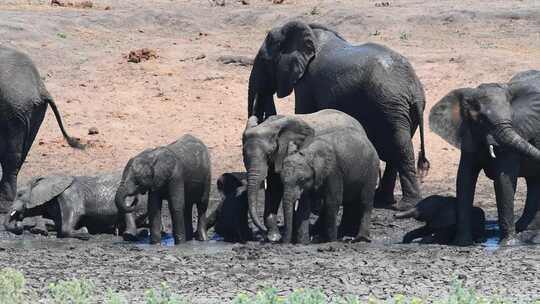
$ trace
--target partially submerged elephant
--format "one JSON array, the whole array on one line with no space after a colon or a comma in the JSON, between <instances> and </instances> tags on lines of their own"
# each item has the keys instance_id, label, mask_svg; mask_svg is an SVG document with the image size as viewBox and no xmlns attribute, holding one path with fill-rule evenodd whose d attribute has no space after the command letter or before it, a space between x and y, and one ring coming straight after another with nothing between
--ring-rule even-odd
<instances>
[{"instance_id":1,"label":"partially submerged elephant","mask_svg":"<svg viewBox=\"0 0 540 304\"><path fill-rule=\"evenodd\" d=\"M146 219L147 207L145 195L138 196L139 203L134 213L124 215L119 212L114 201L115 194L121 179L121 173L112 173L94 176L70 176L64 175L40 177L34 179L24 188L19 191L10 211L6 216L4 225L6 230L18 234L22 233L21 221L28 217L43 217L54 221L58 237L70 237L84 239L89 239L88 233L111 233L117 228L124 231L124 237L131 240L135 238L137 234L136 228L142 226Z\"/></svg>"},{"instance_id":2,"label":"partially submerged elephant","mask_svg":"<svg viewBox=\"0 0 540 304\"><path fill-rule=\"evenodd\" d=\"M0 213L6 213L17 194L17 179L19 171L25 160L42 123L48 105L50 105L58 123L63 136L71 147L84 148L79 139L69 136L65 130L57 107L53 99L47 90L32 60L26 55L16 50L2 46L0 46L0 165L2 169L2 177L0 181Z\"/></svg>"},{"instance_id":3,"label":"partially submerged elephant","mask_svg":"<svg viewBox=\"0 0 540 304\"><path fill-rule=\"evenodd\" d=\"M456 221L457 201L456 197L448 196L433 195L423 199L413 208L407 211L395 214L395 218L400 219L412 218L425 223L425 225L407 233L403 238L403 243L410 243L416 239L422 238L421 243L428 243L449 244L455 236L457 229ZM474 242L482 242L485 237L485 213L480 207L473 207L471 217L472 227L472 234Z\"/></svg>"},{"instance_id":4,"label":"partially submerged elephant","mask_svg":"<svg viewBox=\"0 0 540 304\"><path fill-rule=\"evenodd\" d=\"M248 220L247 180L247 172L229 172L221 175L217 180L216 184L221 197L217 205L206 213L202 230L204 234L203 240L207 240L206 231L214 225L215 232L227 242L232 242L245 243L254 239L253 233L249 225Z\"/></svg>"},{"instance_id":5,"label":"partially submerged elephant","mask_svg":"<svg viewBox=\"0 0 540 304\"><path fill-rule=\"evenodd\" d=\"M410 208L420 200L421 196L416 173L412 138L417 128L420 128L420 150L418 160L418 173L421 178L429 171L429 163L425 155L423 120L423 112L425 105L425 95L422 85L409 61L398 53L382 45L371 43L352 45L336 32L318 24L309 24L299 21L293 21L270 30L255 58L249 81L248 98L248 118L255 114L260 122L276 113L273 96L276 92L278 98L286 97L294 91L295 97L295 114L312 113L322 109L332 108L349 114L361 123L377 151L379 156L386 164L384 175L376 195L377 206L392 207L402 210ZM399 174L403 197L395 206L394 191L397 173ZM269 188L267 200L272 198L278 191ZM248 168L251 180L261 178ZM254 190L251 186L248 190L251 204Z\"/></svg>"},{"instance_id":6,"label":"partially submerged elephant","mask_svg":"<svg viewBox=\"0 0 540 304\"><path fill-rule=\"evenodd\" d=\"M273 116L258 125L258 118L254 116L249 118L243 135L243 158L245 167L247 171L249 212L254 224L262 231L267 231L267 239L274 242L280 241L281 237L277 224L276 216L279 208L283 193L283 185L278 171L282 166L282 162L285 157L289 141L299 146L303 145L306 140L315 136L341 129L347 129L352 126L361 127L359 123L352 117L340 111L329 109L310 114L299 114L286 116L280 115ZM259 192L266 179L266 184L264 208L264 219L266 226L261 223L256 213L256 207L258 204Z\"/></svg>"},{"instance_id":7,"label":"partially submerged elephant","mask_svg":"<svg viewBox=\"0 0 540 304\"><path fill-rule=\"evenodd\" d=\"M210 158L207 146L199 139L187 133L174 142L168 145L145 150L129 160L124 169L121 182L116 193L115 201L117 206L121 211L129 213L134 211L137 206L137 200L132 204L128 199L148 192L148 214L150 225L150 243L158 245L161 241L161 212L163 200L167 200L172 222L174 243L178 244L193 239L192 207L197 205L198 221L197 238L202 239L201 219L207 210L209 198L211 177Z\"/></svg>"},{"instance_id":8,"label":"partially submerged elephant","mask_svg":"<svg viewBox=\"0 0 540 304\"><path fill-rule=\"evenodd\" d=\"M531 70L516 74L508 83L494 83L482 84L475 88L462 88L453 90L432 107L429 119L431 129L449 143L461 149L461 154L457 178L457 225L458 229L454 243L460 245L469 245L473 243L471 231L471 215L476 183L480 170L484 170L485 174L494 182L500 229L502 234L501 243L509 243L517 241L515 235L517 231L525 230L538 213L540 198L540 126L540 71ZM527 185L526 205L522 216L514 226L514 196L518 177L525 177Z\"/></svg>"},{"instance_id":9,"label":"partially submerged elephant","mask_svg":"<svg viewBox=\"0 0 540 304\"><path fill-rule=\"evenodd\" d=\"M309 226L312 210L318 210L320 224L319 235L321 239L332 242L342 237L350 237L355 241L371 241L370 233L371 215L376 187L379 175L379 159L376 151L362 127L357 121L346 128L328 128L324 133L317 135L306 123L300 125L308 136L302 144L298 145L292 140L288 141L286 151L287 156L276 166L283 184L283 207L285 226L285 232L282 240L285 244L294 241L305 244L310 242ZM337 220L339 207L343 205L343 215L338 229ZM329 127L333 122L321 118L321 123ZM344 117L351 117L344 113L339 113Z\"/></svg>"}]
</instances>

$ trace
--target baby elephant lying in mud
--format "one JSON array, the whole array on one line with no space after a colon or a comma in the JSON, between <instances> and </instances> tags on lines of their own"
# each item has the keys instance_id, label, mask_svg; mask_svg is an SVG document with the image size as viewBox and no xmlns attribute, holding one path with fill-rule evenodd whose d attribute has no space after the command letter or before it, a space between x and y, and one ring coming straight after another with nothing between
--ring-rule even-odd
<instances>
[{"instance_id":1,"label":"baby elephant lying in mud","mask_svg":"<svg viewBox=\"0 0 540 304\"><path fill-rule=\"evenodd\" d=\"M407 233L403 239L403 243L410 243L416 239L422 238L421 243L426 243L449 244L453 239L456 233L457 199L451 196L432 195L419 202L416 207L404 212L396 214L394 218L402 219L411 217L426 223L426 225ZM473 207L471 222L472 234L475 242L482 242L485 234L485 215L483 210L478 207Z\"/></svg>"},{"instance_id":2,"label":"baby elephant lying in mud","mask_svg":"<svg viewBox=\"0 0 540 304\"><path fill-rule=\"evenodd\" d=\"M217 181L217 188L221 196L220 200L216 207L208 210L203 221L203 241L208 239L206 231L213 226L215 227L215 232L222 237L227 242L244 243L253 240L253 232L249 226L248 219L247 181L247 172L232 172L222 174Z\"/></svg>"},{"instance_id":3,"label":"baby elephant lying in mud","mask_svg":"<svg viewBox=\"0 0 540 304\"><path fill-rule=\"evenodd\" d=\"M115 195L121 179L121 173L114 173L95 176L51 176L34 178L25 188L19 190L10 211L6 216L4 225L7 231L18 234L23 233L23 227L21 223L26 217L42 217L54 221L58 237L72 237L86 240L90 237L88 233L110 233L119 228L124 231L124 238L132 240L136 238L137 232L137 226L142 226L146 219L147 201L146 196L138 196L139 203L135 212L123 215L119 213L114 201ZM42 227L37 229L45 233L46 229ZM44 227L44 222L38 220L40 222Z\"/></svg>"}]
</instances>

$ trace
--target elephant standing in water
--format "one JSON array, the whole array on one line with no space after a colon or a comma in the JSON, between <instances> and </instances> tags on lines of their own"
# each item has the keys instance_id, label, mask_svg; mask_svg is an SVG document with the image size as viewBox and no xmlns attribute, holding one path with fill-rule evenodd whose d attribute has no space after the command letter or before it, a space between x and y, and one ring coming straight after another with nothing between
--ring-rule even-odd
<instances>
[{"instance_id":1,"label":"elephant standing in water","mask_svg":"<svg viewBox=\"0 0 540 304\"><path fill-rule=\"evenodd\" d=\"M174 243L178 244L193 239L192 206L197 205L198 221L198 239L202 239L201 219L207 210L209 198L211 177L209 151L205 144L196 137L187 134L171 144L153 149L148 149L131 158L124 169L122 179L115 198L116 205L123 212L131 212L136 208L137 199L131 204L125 199L148 192L148 214L150 225L150 243L155 244L161 243L161 217L162 201L167 199L169 210L171 214Z\"/></svg>"},{"instance_id":2,"label":"elephant standing in water","mask_svg":"<svg viewBox=\"0 0 540 304\"><path fill-rule=\"evenodd\" d=\"M256 115L260 122L276 113L273 97L274 92L280 99L295 92L295 114L312 113L322 109L330 108L342 111L352 116L361 123L375 147L381 160L386 162L385 172L376 195L376 205L383 207L393 207L399 210L408 209L422 199L417 179L412 138L418 126L420 130L420 148L418 162L418 173L421 178L429 171L429 163L425 155L423 121L423 112L425 105L425 95L422 85L413 68L406 58L384 46L371 43L359 45L351 45L337 33L323 26L295 21L273 29L268 33L264 42L255 58L249 81L248 98L248 117ZM254 205L254 187L259 181L258 173L248 167L248 172L250 205ZM394 191L397 173L399 174L403 197L395 206ZM271 196L276 194L273 183L267 190L267 195Z\"/></svg>"},{"instance_id":3,"label":"elephant standing in water","mask_svg":"<svg viewBox=\"0 0 540 304\"><path fill-rule=\"evenodd\" d=\"M19 171L25 160L43 120L48 104L52 108L63 135L71 147L80 148L85 148L77 138L70 137L65 130L62 123L61 117L52 97L46 89L35 66L29 57L18 51L0 45L0 163L2 175L0 182L0 213L6 213L17 194L17 179Z\"/></svg>"},{"instance_id":4,"label":"elephant standing in water","mask_svg":"<svg viewBox=\"0 0 540 304\"><path fill-rule=\"evenodd\" d=\"M119 228L124 231L124 238L130 240L136 239L138 227L142 226L146 219L147 207L145 195L141 195L137 198L139 202L135 212L121 216L114 202L115 195L121 179L121 173L112 173L95 176L53 176L39 177L32 180L27 187L20 189L8 215L6 216L4 225L7 231L18 234L22 233L23 228L19 223L28 217L43 217L54 221L58 237L70 237L84 239L89 239L88 233L110 233ZM40 233L46 234L47 230L43 227L38 227Z\"/></svg>"},{"instance_id":5,"label":"elephant standing in water","mask_svg":"<svg viewBox=\"0 0 540 304\"><path fill-rule=\"evenodd\" d=\"M532 70L516 74L508 83L494 83L482 84L475 88L461 88L452 91L431 108L429 120L431 129L449 143L461 149L461 153L456 186L458 204L457 213L457 233L453 243L460 245L469 245L473 243L471 231L471 213L478 173L483 169L487 177L493 180L495 190L499 224L501 232L501 243L506 244L516 242L515 233L526 229L537 214L540 200L540 129L540 71ZM518 177L525 177L527 185L526 205L522 216L514 226L514 196Z\"/></svg>"},{"instance_id":6,"label":"elephant standing in water","mask_svg":"<svg viewBox=\"0 0 540 304\"><path fill-rule=\"evenodd\" d=\"M258 125L256 116L249 117L243 136L243 155L244 163L248 173L248 201L250 215L255 225L261 230L265 230L256 213L256 206L258 202L259 192L266 178L267 186L264 211L264 219L267 230L267 239L274 242L280 241L281 237L277 224L277 214L283 194L283 185L278 171L282 166L282 162L286 155L288 145L290 141L298 146L302 146L306 140L322 134L352 127L362 128L358 121L346 114L337 110L327 109L310 114L300 114L287 116L279 115L273 116Z\"/></svg>"}]
</instances>

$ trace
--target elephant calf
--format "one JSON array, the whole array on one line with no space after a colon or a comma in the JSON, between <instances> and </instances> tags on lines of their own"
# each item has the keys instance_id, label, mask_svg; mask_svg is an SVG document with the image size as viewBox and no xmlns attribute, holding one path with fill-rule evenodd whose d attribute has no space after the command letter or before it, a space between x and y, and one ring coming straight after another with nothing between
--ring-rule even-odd
<instances>
[{"instance_id":1,"label":"elephant calf","mask_svg":"<svg viewBox=\"0 0 540 304\"><path fill-rule=\"evenodd\" d=\"M370 220L379 169L379 158L377 153L361 125L357 122L346 128L329 128L327 132L312 136L304 141L302 145L298 146L291 140L287 147L287 155L283 161L282 166L278 166L283 186L283 205L285 224L285 234L283 238L284 244L292 241L294 231L296 242L301 243L309 243L309 219L311 210L318 210L319 216L322 222L321 237L329 241L334 241L338 238L337 221L337 214L339 207L343 204L343 214L339 230L339 237L353 237L355 241L370 241ZM303 123L302 128L311 128ZM305 134L315 134L311 131ZM344 117L349 115L341 113Z\"/></svg>"},{"instance_id":2,"label":"elephant calf","mask_svg":"<svg viewBox=\"0 0 540 304\"><path fill-rule=\"evenodd\" d=\"M223 237L226 242L233 242L244 243L253 240L253 232L249 226L248 219L247 181L247 172L232 172L222 174L217 181L217 188L222 198L220 200L217 206L207 213L205 217L205 221L202 232L204 233L203 239L207 241L206 230L214 226L217 234Z\"/></svg>"},{"instance_id":3,"label":"elephant calf","mask_svg":"<svg viewBox=\"0 0 540 304\"><path fill-rule=\"evenodd\" d=\"M171 144L153 149L147 149L129 160L123 172L122 180L115 197L116 207L125 212L132 212L137 204L137 200L132 204L126 201L127 198L148 192L148 213L150 224L150 243L155 244L161 243L161 215L162 201L167 200L172 219L173 237L176 244L193 239L192 209L193 205L197 205L198 217L198 238L203 239L201 226L204 221L200 221L207 209L209 199L211 176L209 151L205 144L200 140L190 135L185 135Z\"/></svg>"},{"instance_id":4,"label":"elephant calf","mask_svg":"<svg viewBox=\"0 0 540 304\"><path fill-rule=\"evenodd\" d=\"M54 221L59 237L72 237L82 239L89 239L88 232L94 233L113 232L119 225L124 227L124 237L131 239L135 237L137 225L141 226L146 218L146 197L142 196L138 198L141 202L134 213L125 215L122 221L114 201L115 194L120 182L121 177L119 173L94 176L55 176L39 177L32 180L27 187L19 190L9 213L6 217L4 223L6 230L18 234L22 233L23 229L21 223L24 218L40 216Z\"/></svg>"},{"instance_id":5,"label":"elephant calf","mask_svg":"<svg viewBox=\"0 0 540 304\"><path fill-rule=\"evenodd\" d=\"M394 218L402 219L411 217L426 223L424 226L409 232L403 237L403 243L410 243L416 239L422 238L422 243L428 243L449 244L453 239L457 230L456 222L457 214L457 198L450 196L432 195L419 202L416 207L404 212L396 214ZM478 207L473 207L472 214L471 223L473 239L477 242L482 242L485 235L485 215L483 210Z\"/></svg>"}]
</instances>

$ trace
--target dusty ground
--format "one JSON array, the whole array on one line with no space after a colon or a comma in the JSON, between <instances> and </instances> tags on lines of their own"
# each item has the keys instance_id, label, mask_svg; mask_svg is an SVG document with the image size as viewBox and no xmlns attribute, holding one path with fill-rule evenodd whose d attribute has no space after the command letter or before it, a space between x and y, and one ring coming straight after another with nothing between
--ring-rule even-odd
<instances>
[{"instance_id":1,"label":"dusty ground","mask_svg":"<svg viewBox=\"0 0 540 304\"><path fill-rule=\"evenodd\" d=\"M226 171L241 170L241 133L245 124L247 84L250 67L224 65L216 60L221 55L254 56L268 29L295 18L322 23L334 27L350 41L360 43L371 41L387 45L410 59L425 87L428 102L425 116L436 101L452 89L487 82L504 82L518 71L540 67L540 3L536 1L391 1L388 7L377 6L377 1L286 1L281 5L251 0L249 6L230 0L222 7L211 6L209 1L99 0L89 9L50 7L45 0L1 0L0 5L0 43L25 51L34 59L61 111L69 132L92 143L85 152L70 149L62 139L53 115L49 112L20 175L21 183L35 175L53 173L87 174L123 168L129 157L148 147L167 144L187 132L202 138L211 149L214 177ZM383 299L394 293L415 294L435 299L448 292L447 283L459 274L469 285L488 295L498 294L517 299L528 299L540 294L538 247L516 247L489 251L481 247L463 249L446 247L389 245L416 224L411 221L393 223L390 211L375 211L373 227L376 241L371 245L272 246L268 245L229 246L193 244L182 248L151 248L120 244L118 240L105 235L92 242L46 240L29 236L17 237L1 235L11 240L0 243L0 266L12 266L24 272L31 286L42 292L49 281L73 276L94 279L98 286L114 288L134 298L164 279L178 292L194 299L195 303L218 302L244 290L253 291L262 286L274 286L283 292L296 287L317 287L328 293L352 293L363 297L371 293ZM423 186L424 194L453 193L459 152L428 131L426 138L432 169ZM494 196L490 182L484 178L479 183L476 202L495 217ZM128 52L141 48L155 49L159 58L136 64L127 62ZM292 97L278 102L279 113L292 113ZM523 204L524 186L520 184L517 200L518 213ZM90 127L98 127L99 135L87 135Z\"/></svg>"}]
</instances>

